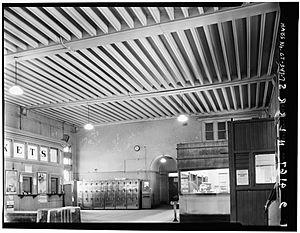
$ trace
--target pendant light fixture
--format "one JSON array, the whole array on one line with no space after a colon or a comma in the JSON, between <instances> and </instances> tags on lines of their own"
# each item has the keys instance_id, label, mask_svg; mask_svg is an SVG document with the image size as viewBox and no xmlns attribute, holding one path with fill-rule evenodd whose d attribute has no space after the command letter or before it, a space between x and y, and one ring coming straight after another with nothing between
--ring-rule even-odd
<instances>
[{"instance_id":1,"label":"pendant light fixture","mask_svg":"<svg viewBox=\"0 0 300 233\"><path fill-rule=\"evenodd\" d=\"M90 123L89 122L89 104L88 106L88 120L86 125L84 125L84 127L86 130L90 130L94 129L94 126Z\"/></svg>"},{"instance_id":2,"label":"pendant light fixture","mask_svg":"<svg viewBox=\"0 0 300 233\"><path fill-rule=\"evenodd\" d=\"M13 85L13 86L8 89L10 90L8 90L10 94L17 95L22 95L24 92L22 88L18 85L17 84L17 61L15 61L15 85Z\"/></svg>"},{"instance_id":3,"label":"pendant light fixture","mask_svg":"<svg viewBox=\"0 0 300 233\"><path fill-rule=\"evenodd\" d=\"M184 123L188 121L188 117L184 114L182 114L184 113L180 114L177 118L178 121ZM183 101L181 101L181 108L183 105Z\"/></svg>"}]
</instances>

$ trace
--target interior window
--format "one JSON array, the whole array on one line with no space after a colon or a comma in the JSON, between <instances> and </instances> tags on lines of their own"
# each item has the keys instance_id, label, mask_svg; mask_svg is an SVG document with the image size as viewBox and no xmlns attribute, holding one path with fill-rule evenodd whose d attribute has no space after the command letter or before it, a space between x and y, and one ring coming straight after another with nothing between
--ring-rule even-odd
<instances>
[{"instance_id":1,"label":"interior window","mask_svg":"<svg viewBox=\"0 0 300 233\"><path fill-rule=\"evenodd\" d=\"M213 128L213 123L205 123L205 139L208 140L214 140L214 137L213 133L214 135Z\"/></svg>"},{"instance_id":2,"label":"interior window","mask_svg":"<svg viewBox=\"0 0 300 233\"><path fill-rule=\"evenodd\" d=\"M226 122L218 122L218 139L226 139Z\"/></svg>"},{"instance_id":3,"label":"interior window","mask_svg":"<svg viewBox=\"0 0 300 233\"><path fill-rule=\"evenodd\" d=\"M255 156L255 179L257 184L268 183L275 183L276 179L276 171L275 154L258 154L256 155Z\"/></svg>"}]
</instances>

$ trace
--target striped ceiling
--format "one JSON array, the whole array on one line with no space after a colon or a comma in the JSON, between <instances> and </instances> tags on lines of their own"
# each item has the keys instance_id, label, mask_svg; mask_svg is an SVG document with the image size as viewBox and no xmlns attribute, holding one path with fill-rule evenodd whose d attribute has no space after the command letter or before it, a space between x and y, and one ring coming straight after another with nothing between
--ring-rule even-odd
<instances>
[{"instance_id":1,"label":"striped ceiling","mask_svg":"<svg viewBox=\"0 0 300 233\"><path fill-rule=\"evenodd\" d=\"M253 3L236 6L209 7L205 6L181 7L147 7L71 6L14 6L4 5L3 23L4 37L4 97L5 101L14 103L49 117L82 127L88 120L95 125L142 121L152 119L163 119L176 117L181 113L198 116L205 116L222 113L236 113L255 110L262 110L268 107L273 88L272 80L276 69L276 41L280 12L278 3ZM20 97L12 96L7 90L15 83L16 71L18 83L26 93Z\"/></svg>"}]
</instances>

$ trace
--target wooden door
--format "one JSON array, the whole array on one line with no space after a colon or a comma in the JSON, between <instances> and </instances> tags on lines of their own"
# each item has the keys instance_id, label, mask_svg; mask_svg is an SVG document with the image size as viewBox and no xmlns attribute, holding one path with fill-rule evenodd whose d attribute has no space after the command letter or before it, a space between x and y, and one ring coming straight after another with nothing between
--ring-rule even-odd
<instances>
[{"instance_id":1,"label":"wooden door","mask_svg":"<svg viewBox=\"0 0 300 233\"><path fill-rule=\"evenodd\" d=\"M265 212L264 207L269 195L273 188L276 177L275 133L275 125L273 119L261 119L242 121L235 121L229 122L229 139L228 143L229 147L230 186L231 201L231 222L238 222L244 225L267 225L268 223L267 215Z\"/></svg>"}]
</instances>

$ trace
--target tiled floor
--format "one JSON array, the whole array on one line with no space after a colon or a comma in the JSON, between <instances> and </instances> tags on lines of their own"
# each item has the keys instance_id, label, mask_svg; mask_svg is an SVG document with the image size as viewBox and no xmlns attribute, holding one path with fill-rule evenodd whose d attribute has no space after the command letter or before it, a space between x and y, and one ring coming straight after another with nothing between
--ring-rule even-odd
<instances>
[{"instance_id":1,"label":"tiled floor","mask_svg":"<svg viewBox=\"0 0 300 233\"><path fill-rule=\"evenodd\" d=\"M173 222L174 218L174 210L170 208L158 208L156 209L150 209L128 210L81 210L81 221L84 223L91 223L114 222L143 222L141 223L155 222L159 223L164 222ZM177 209L177 219L179 214Z\"/></svg>"}]
</instances>

